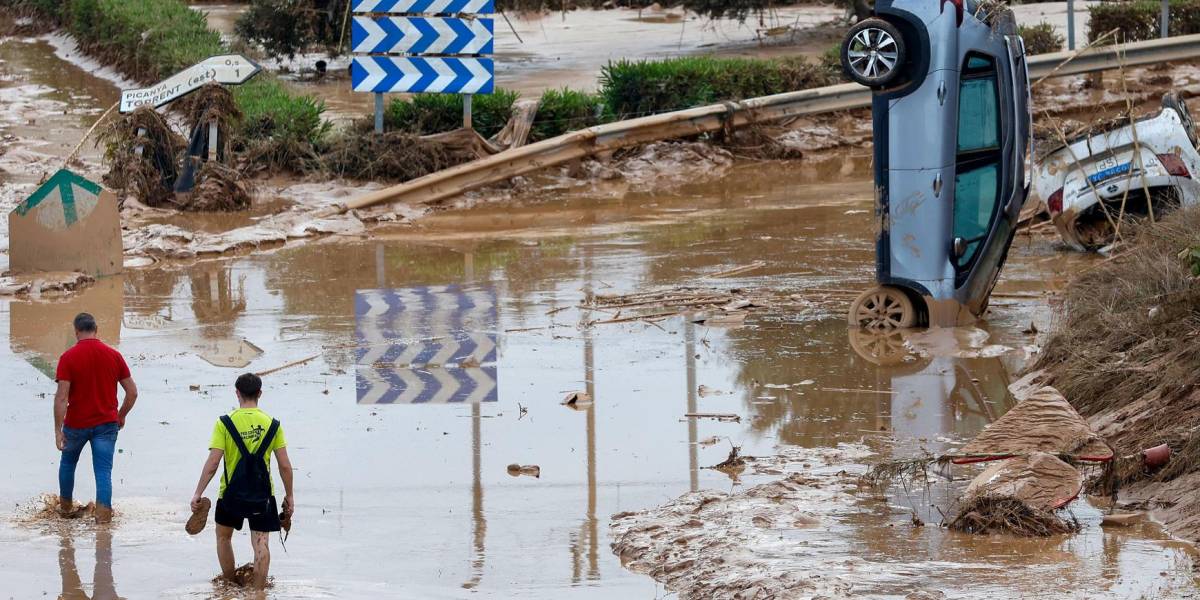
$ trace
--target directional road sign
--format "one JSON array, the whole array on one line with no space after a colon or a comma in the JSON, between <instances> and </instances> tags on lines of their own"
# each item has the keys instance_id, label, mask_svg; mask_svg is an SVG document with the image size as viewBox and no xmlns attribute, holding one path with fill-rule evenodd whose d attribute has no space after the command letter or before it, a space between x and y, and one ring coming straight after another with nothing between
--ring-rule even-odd
<instances>
[{"instance_id":1,"label":"directional road sign","mask_svg":"<svg viewBox=\"0 0 1200 600\"><path fill-rule=\"evenodd\" d=\"M352 5L353 13L421 14L482 14L495 12L495 0L353 0Z\"/></svg>"},{"instance_id":2,"label":"directional road sign","mask_svg":"<svg viewBox=\"0 0 1200 600\"><path fill-rule=\"evenodd\" d=\"M102 276L120 273L124 264L119 216L116 198L98 185L66 169L57 172L9 214L10 268L14 273L76 271L93 276Z\"/></svg>"},{"instance_id":3,"label":"directional road sign","mask_svg":"<svg viewBox=\"0 0 1200 600\"><path fill-rule=\"evenodd\" d=\"M353 90L357 92L415 92L472 94L491 93L494 87L494 62L489 58L355 56L352 63L351 74Z\"/></svg>"},{"instance_id":4,"label":"directional road sign","mask_svg":"<svg viewBox=\"0 0 1200 600\"><path fill-rule=\"evenodd\" d=\"M158 107L184 96L211 82L229 85L243 84L262 70L259 65L242 55L232 54L211 57L184 70L151 87L146 88L122 91L121 100L119 109L121 113L128 113L142 106Z\"/></svg>"},{"instance_id":5,"label":"directional road sign","mask_svg":"<svg viewBox=\"0 0 1200 600\"><path fill-rule=\"evenodd\" d=\"M356 358L356 383L358 404L398 403L467 403L498 401L497 334L498 322L495 292L491 290L464 289L458 285L358 291L355 300L357 349Z\"/></svg>"},{"instance_id":6,"label":"directional road sign","mask_svg":"<svg viewBox=\"0 0 1200 600\"><path fill-rule=\"evenodd\" d=\"M494 22L491 18L468 19L449 17L354 17L352 27L352 51L356 53L391 53L444 55L457 54L493 54Z\"/></svg>"}]
</instances>

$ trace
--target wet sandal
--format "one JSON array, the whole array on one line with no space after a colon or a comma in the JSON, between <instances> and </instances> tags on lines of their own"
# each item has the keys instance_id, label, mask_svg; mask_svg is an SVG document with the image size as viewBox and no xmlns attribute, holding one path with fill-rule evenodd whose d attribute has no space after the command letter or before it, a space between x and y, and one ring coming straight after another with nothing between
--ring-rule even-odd
<instances>
[{"instance_id":1,"label":"wet sandal","mask_svg":"<svg viewBox=\"0 0 1200 600\"><path fill-rule=\"evenodd\" d=\"M194 510L185 527L186 532L191 535L195 535L201 532L207 524L208 514L211 507L211 500L204 496L200 501L200 509Z\"/></svg>"}]
</instances>

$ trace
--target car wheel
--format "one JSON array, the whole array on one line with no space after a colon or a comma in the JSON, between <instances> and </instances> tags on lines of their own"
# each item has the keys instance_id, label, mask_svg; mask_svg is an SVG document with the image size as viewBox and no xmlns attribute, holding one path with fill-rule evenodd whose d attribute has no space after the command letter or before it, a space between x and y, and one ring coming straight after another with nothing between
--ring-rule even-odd
<instances>
[{"instance_id":1,"label":"car wheel","mask_svg":"<svg viewBox=\"0 0 1200 600\"><path fill-rule=\"evenodd\" d=\"M914 304L905 292L898 288L890 286L877 286L860 294L851 305L848 317L851 326L880 331L909 328L916 324L917 316Z\"/></svg>"},{"instance_id":2,"label":"car wheel","mask_svg":"<svg viewBox=\"0 0 1200 600\"><path fill-rule=\"evenodd\" d=\"M1179 97L1175 92L1166 93L1162 98L1162 108L1174 110L1178 114L1187 133L1190 142L1195 147L1200 139L1197 133L1196 126L1191 116L1186 102Z\"/></svg>"},{"instance_id":3,"label":"car wheel","mask_svg":"<svg viewBox=\"0 0 1200 600\"><path fill-rule=\"evenodd\" d=\"M841 60L845 75L853 81L869 87L883 87L896 80L906 59L906 50L902 36L895 26L879 18L869 18L855 25L848 33L841 46Z\"/></svg>"}]
</instances>

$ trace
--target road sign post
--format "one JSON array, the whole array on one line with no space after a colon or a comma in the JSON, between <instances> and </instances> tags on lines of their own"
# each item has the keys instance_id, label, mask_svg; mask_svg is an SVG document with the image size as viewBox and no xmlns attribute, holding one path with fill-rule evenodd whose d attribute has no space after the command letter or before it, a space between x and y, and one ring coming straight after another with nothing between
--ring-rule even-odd
<instances>
[{"instance_id":1,"label":"road sign post","mask_svg":"<svg viewBox=\"0 0 1200 600\"><path fill-rule=\"evenodd\" d=\"M384 133L384 95L380 92L376 92L374 95L374 115L375 133L380 134Z\"/></svg>"},{"instance_id":2,"label":"road sign post","mask_svg":"<svg viewBox=\"0 0 1200 600\"><path fill-rule=\"evenodd\" d=\"M356 14L352 19L351 48L355 55L351 60L352 91L377 93L376 130L382 131L378 93L455 93L463 95L463 127L472 128L472 95L492 92L494 88L494 62L486 56L494 53L494 19L478 15L495 12L495 0L352 0L351 10Z\"/></svg>"},{"instance_id":3,"label":"road sign post","mask_svg":"<svg viewBox=\"0 0 1200 600\"><path fill-rule=\"evenodd\" d=\"M1169 4L1169 0L1162 0L1161 4L1160 27L1160 37L1165 38L1169 37L1169 12L1170 8Z\"/></svg>"},{"instance_id":4,"label":"road sign post","mask_svg":"<svg viewBox=\"0 0 1200 600\"><path fill-rule=\"evenodd\" d=\"M121 91L120 113L129 113L143 106L159 107L184 96L210 83L233 85L244 83L259 73L262 69L257 63L242 55L232 54L211 57L176 74L151 87Z\"/></svg>"},{"instance_id":5,"label":"road sign post","mask_svg":"<svg viewBox=\"0 0 1200 600\"><path fill-rule=\"evenodd\" d=\"M1074 0L1067 0L1067 38L1068 50L1075 50L1075 21Z\"/></svg>"}]
</instances>

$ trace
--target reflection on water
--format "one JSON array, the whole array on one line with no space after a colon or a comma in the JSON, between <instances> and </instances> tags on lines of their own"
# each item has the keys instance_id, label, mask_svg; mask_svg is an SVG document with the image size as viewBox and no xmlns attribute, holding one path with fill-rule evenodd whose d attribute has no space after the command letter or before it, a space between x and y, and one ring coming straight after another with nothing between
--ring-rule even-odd
<instances>
[{"instance_id":1,"label":"reflection on water","mask_svg":"<svg viewBox=\"0 0 1200 600\"><path fill-rule=\"evenodd\" d=\"M60 547L58 558L61 576L61 592L58 600L119 600L112 571L113 564L112 533L108 527L97 528L95 534L95 565L91 584L87 585L81 579L77 565L75 543L71 533L65 527L60 530Z\"/></svg>"},{"instance_id":2,"label":"reflection on water","mask_svg":"<svg viewBox=\"0 0 1200 600\"><path fill-rule=\"evenodd\" d=\"M693 489L731 489L729 478L708 468L726 458L729 442L750 455L771 455L779 444L815 447L868 439L889 455L908 456L967 439L1011 406L1005 386L1026 360L1020 352L991 358L919 357L899 340L852 340L839 309L823 308L787 315L755 314L741 328L713 329L683 319L584 326L609 314L577 308L586 296L695 284L707 274L764 259L762 270L704 285L782 288L803 296L819 289L858 289L872 278L871 222L869 185L797 185L782 171L772 182L730 187L685 188L686 198L633 197L619 205L570 201L561 205L473 210L461 219L439 214L417 230L396 230L370 241L330 240L258 255L128 273L63 302L7 301L11 354L50 364L69 343L70 317L81 308L95 312L146 388L135 425L123 431L122 495L173 499L195 481L177 465L192 463L216 413L228 410L231 370L202 361L191 349L200 340L249 339L264 352L260 361L274 367L321 352L321 358L266 377L270 410L285 422L302 492L298 527L272 565L282 591L328 588L339 597L378 597L382 585L395 597L516 596L533 598L651 596L654 582L626 571L608 549L608 514L656 506ZM894 494L818 537L812 532L802 548L820 561L796 563L816 571L836 562L887 575L871 584L881 593L915 589L914 579L932 568L943 588L965 590L978 579L986 586L976 597L1013 597L1043 590L1114 597L1178 580L1158 574L1190 559L1150 529L1105 532L1094 509L1080 507L1085 534L1050 541L1016 542L951 535L936 527L904 529L909 499ZM504 365L487 402L408 405L391 409L360 402L370 373L423 368L473 368ZM122 590L137 597L180 597L197 575L172 565L211 560L208 544L178 544L166 537L129 550L154 557L145 567L133 560ZM37 455L11 468L17 480L44 480L46 405L24 397L12 404L13 425L0 424L0 433ZM1043 313L1028 304L999 306L990 318L991 343L1016 348L1032 341L1018 332ZM1034 289L1062 264L1045 260L1050 248L1016 250L1001 284ZM48 389L46 377L22 360L0 360L0 376L32 391ZM32 598L48 587L45 570L33 569L12 594ZM563 394L582 389L594 400L582 411L559 406ZM540 465L542 477L509 477L503 467L511 463ZM688 413L737 413L740 423L683 418ZM21 548L31 556L52 555L59 550L32 539ZM5 486L0 502L24 501L33 491ZM481 357L464 346L482 347L481 332L494 347ZM554 234L535 227L540 215L554 223ZM0 565L18 557L0 544ZM200 441L195 444L163 444L167 438ZM762 480L743 474L745 487Z\"/></svg>"}]
</instances>

